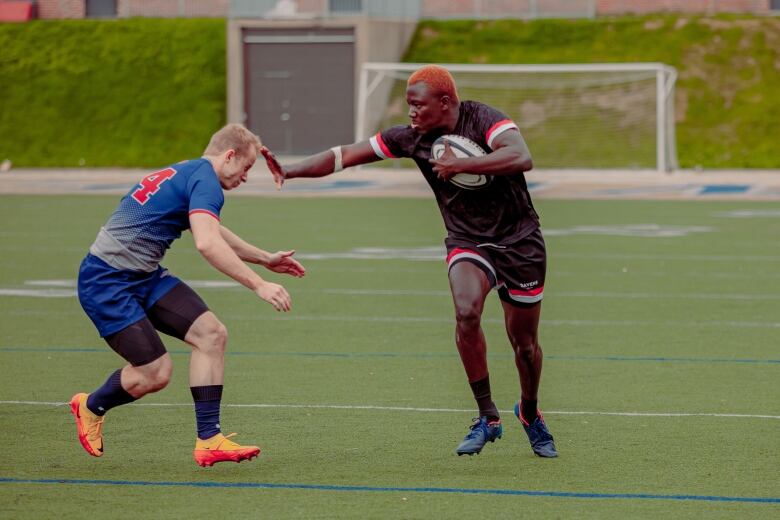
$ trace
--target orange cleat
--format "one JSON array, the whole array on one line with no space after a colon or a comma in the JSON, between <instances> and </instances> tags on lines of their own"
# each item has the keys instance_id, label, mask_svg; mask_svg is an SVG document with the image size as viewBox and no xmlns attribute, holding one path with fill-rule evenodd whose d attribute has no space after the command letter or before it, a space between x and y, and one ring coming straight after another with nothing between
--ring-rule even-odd
<instances>
[{"instance_id":1,"label":"orange cleat","mask_svg":"<svg viewBox=\"0 0 780 520\"><path fill-rule=\"evenodd\" d=\"M86 451L91 455L97 457L101 457L103 453L102 428L104 417L96 415L88 409L86 405L88 394L84 393L78 393L72 397L70 404L70 408L76 422L78 437L81 444Z\"/></svg>"},{"instance_id":2,"label":"orange cleat","mask_svg":"<svg viewBox=\"0 0 780 520\"><path fill-rule=\"evenodd\" d=\"M228 439L237 434L233 433L225 436L220 432L214 436L205 440L197 439L195 448L193 452L194 459L197 464L203 467L209 467L218 462L231 461L239 463L244 460L250 460L256 457L260 454L260 448L256 446L242 446Z\"/></svg>"}]
</instances>

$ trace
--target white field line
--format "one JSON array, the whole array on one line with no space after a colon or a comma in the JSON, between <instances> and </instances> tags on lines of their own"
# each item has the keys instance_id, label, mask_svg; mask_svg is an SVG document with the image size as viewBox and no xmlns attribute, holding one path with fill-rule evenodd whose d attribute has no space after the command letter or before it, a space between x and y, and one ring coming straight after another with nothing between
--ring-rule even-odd
<instances>
[{"instance_id":1,"label":"white field line","mask_svg":"<svg viewBox=\"0 0 780 520\"><path fill-rule=\"evenodd\" d=\"M222 404L222 407L234 408L277 409L319 409L389 411L435 413L474 413L473 409L406 407L367 405L338 405L316 404L278 404L257 403L253 404ZM635 417L710 417L733 418L772 419L780 420L780 415L752 414L705 413L649 412L613 412L591 411L548 411L543 412L548 415L584 415ZM5 400L0 401L0 405L56 406L64 406L68 404L64 402L24 401ZM134 403L133 406L161 407L191 407L193 403ZM509 414L514 413L509 410L501 410L501 413Z\"/></svg>"},{"instance_id":2,"label":"white field line","mask_svg":"<svg viewBox=\"0 0 780 520\"><path fill-rule=\"evenodd\" d=\"M329 260L400 260L430 262L444 262L445 256L443 248L425 248L401 250L382 248L359 248L348 252L332 253L296 253L296 259L310 261ZM775 262L780 261L780 255L715 255L693 254L641 254L629 253L621 254L599 253L555 253L555 258L579 260L649 260L672 261L719 262ZM0 251L30 251L31 245L15 246L7 244L0 244ZM71 252L80 251L86 252L83 248L61 247L58 250ZM48 250L47 247L32 247L37 250Z\"/></svg>"},{"instance_id":3,"label":"white field line","mask_svg":"<svg viewBox=\"0 0 780 520\"><path fill-rule=\"evenodd\" d=\"M758 218L762 217L775 218L780 218L780 210L758 210L744 209L742 210L734 210L726 212L718 212L711 215L715 217L734 218Z\"/></svg>"},{"instance_id":4,"label":"white field line","mask_svg":"<svg viewBox=\"0 0 780 520\"><path fill-rule=\"evenodd\" d=\"M0 296L30 297L39 298L72 298L76 297L76 293L74 290L62 289L12 289L4 288L0 290Z\"/></svg>"},{"instance_id":5,"label":"white field line","mask_svg":"<svg viewBox=\"0 0 780 520\"><path fill-rule=\"evenodd\" d=\"M591 254L567 253L557 253L553 256L560 258L586 260L646 260L679 261L716 262L773 262L780 261L780 256L774 255L712 255L690 254L633 254L629 253L623 254L601 254L595 253Z\"/></svg>"},{"instance_id":6,"label":"white field line","mask_svg":"<svg viewBox=\"0 0 780 520\"><path fill-rule=\"evenodd\" d=\"M611 292L597 292L585 291L567 292L550 292L555 297L580 298L631 299L690 299L713 300L745 300L749 301L774 300L780 300L780 294L746 294L724 293L683 293L679 294L667 293L647 293L635 292L631 293ZM328 294L379 296L451 296L449 291L404 290L382 289L326 289L314 291L303 290L298 292L320 292Z\"/></svg>"},{"instance_id":7,"label":"white field line","mask_svg":"<svg viewBox=\"0 0 780 520\"><path fill-rule=\"evenodd\" d=\"M661 321L639 320L566 320L542 319L541 324L548 326L592 327L634 327L641 326L693 328L742 329L780 329L780 322L724 321L720 320L700 321L665 320ZM229 321L272 322L304 321L311 322L378 323L409 323L454 324L454 317L375 316L337 315L299 315L294 313L289 315L255 314L231 315ZM9 316L50 316L50 310L32 309L12 309L5 313ZM78 309L58 311L59 316L70 315L79 316L83 313ZM480 321L484 324L504 324L504 320L497 318L484 318Z\"/></svg>"},{"instance_id":8,"label":"white field line","mask_svg":"<svg viewBox=\"0 0 780 520\"><path fill-rule=\"evenodd\" d=\"M620 254L556 253L554 257L575 260L648 260L671 261L722 262L773 262L780 261L780 256L776 255L707 255L689 254L685 255L679 254ZM386 252L384 256L379 257L372 253L366 253L355 251L343 253L302 253L296 254L296 259L310 261L345 260L401 260L431 262L444 262L445 254L428 255L425 251L413 256L405 255L390 255Z\"/></svg>"},{"instance_id":9,"label":"white field line","mask_svg":"<svg viewBox=\"0 0 780 520\"><path fill-rule=\"evenodd\" d=\"M552 293L555 297L578 298L630 299L720 300L767 301L780 300L780 294L720 293L657 293L637 292L565 291ZM357 296L415 296L450 297L450 292L446 290L383 289L333 288L324 288L322 289L297 289L296 293L318 293ZM41 289L0 288L0 295L15 296L61 297L75 297L75 291L67 289L75 286L75 280L58 279L60 280L29 280L24 283L28 286L41 287ZM225 280L187 280L188 285L196 289L218 289L241 288L236 282Z\"/></svg>"},{"instance_id":10,"label":"white field line","mask_svg":"<svg viewBox=\"0 0 780 520\"><path fill-rule=\"evenodd\" d=\"M548 320L542 319L541 323L545 325L558 326L582 326L586 327L597 326L601 327L622 326L654 326L677 327L738 328L780 329L780 322L715 321L683 321L673 320L657 321L635 320ZM310 321L343 322L396 323L443 323L450 324L454 323L454 317L403 317L381 316L355 316L351 315L335 316L326 316L296 315L286 316L234 315L230 318L237 321ZM505 324L503 319L488 318L481 320L483 324Z\"/></svg>"}]
</instances>

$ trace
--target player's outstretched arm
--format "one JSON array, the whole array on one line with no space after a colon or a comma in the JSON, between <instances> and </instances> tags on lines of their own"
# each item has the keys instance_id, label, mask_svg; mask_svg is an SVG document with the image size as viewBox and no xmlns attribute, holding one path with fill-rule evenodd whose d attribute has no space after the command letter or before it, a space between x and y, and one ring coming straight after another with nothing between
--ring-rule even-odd
<instances>
[{"instance_id":1,"label":"player's outstretched arm","mask_svg":"<svg viewBox=\"0 0 780 520\"><path fill-rule=\"evenodd\" d=\"M264 280L245 264L228 244L222 236L219 222L212 216L202 213L194 213L190 215L190 226L197 249L208 262L218 270L250 289L262 299L270 304L278 311L289 311L291 307L291 299L286 290L280 285Z\"/></svg>"},{"instance_id":2,"label":"player's outstretched arm","mask_svg":"<svg viewBox=\"0 0 780 520\"><path fill-rule=\"evenodd\" d=\"M271 253L261 249L246 242L233 232L224 226L220 225L220 233L225 241L241 260L251 263L261 265L272 271L279 273L288 274L297 277L301 277L305 275L305 268L296 260L292 258L294 251L279 251Z\"/></svg>"},{"instance_id":3,"label":"player's outstretched arm","mask_svg":"<svg viewBox=\"0 0 780 520\"><path fill-rule=\"evenodd\" d=\"M347 145L337 146L309 157L297 163L282 166L271 151L263 145L260 150L266 161L267 165L273 176L277 189L281 189L286 179L301 177L313 178L326 176L348 167L364 164L381 160L376 154L368 141L363 141Z\"/></svg>"},{"instance_id":4,"label":"player's outstretched arm","mask_svg":"<svg viewBox=\"0 0 780 520\"><path fill-rule=\"evenodd\" d=\"M497 136L493 143L493 152L483 156L458 158L445 143L445 153L438 159L429 160L438 176L444 180L448 179L458 173L466 171L470 173L488 175L516 175L532 169L533 164L530 152L520 132L513 130L508 130Z\"/></svg>"}]
</instances>

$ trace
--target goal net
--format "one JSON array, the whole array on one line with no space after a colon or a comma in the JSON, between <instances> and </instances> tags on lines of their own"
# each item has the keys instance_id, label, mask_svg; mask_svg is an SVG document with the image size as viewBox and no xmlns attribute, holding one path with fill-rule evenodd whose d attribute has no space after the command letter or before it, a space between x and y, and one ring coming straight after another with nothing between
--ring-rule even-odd
<instances>
[{"instance_id":1,"label":"goal net","mask_svg":"<svg viewBox=\"0 0 780 520\"><path fill-rule=\"evenodd\" d=\"M597 169L604 168L673 170L677 168L674 123L674 101L675 69L660 63L629 63L625 64L496 65L443 64L454 76L460 99L480 101L499 109L517 123L532 152L535 167ZM408 76L423 64L401 63L365 63L361 72L356 127L357 140L366 139L378 130L397 124L408 124L405 90Z\"/></svg>"}]
</instances>

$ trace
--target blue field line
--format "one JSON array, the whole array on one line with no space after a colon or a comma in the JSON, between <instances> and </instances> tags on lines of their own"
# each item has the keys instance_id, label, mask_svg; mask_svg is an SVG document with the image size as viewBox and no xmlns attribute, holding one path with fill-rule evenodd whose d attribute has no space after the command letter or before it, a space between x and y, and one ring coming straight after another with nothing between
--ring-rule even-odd
<instances>
[{"instance_id":1,"label":"blue field line","mask_svg":"<svg viewBox=\"0 0 780 520\"><path fill-rule=\"evenodd\" d=\"M700 195L721 194L737 194L744 193L750 190L751 186L750 185L730 184L711 184L702 186L698 194Z\"/></svg>"},{"instance_id":2,"label":"blue field line","mask_svg":"<svg viewBox=\"0 0 780 520\"><path fill-rule=\"evenodd\" d=\"M640 362L699 363L746 364L757 364L780 365L780 359L722 358L671 357L661 356L575 356L545 354L545 360L578 361ZM227 350L226 356L293 357L354 358L454 358L458 357L458 353L382 352L287 352L237 351ZM111 351L107 348L95 347L0 347L0 352L40 352L63 353L105 353ZM192 350L172 349L167 351L173 355L189 355ZM492 358L512 358L512 354L487 354Z\"/></svg>"},{"instance_id":3,"label":"blue field line","mask_svg":"<svg viewBox=\"0 0 780 520\"><path fill-rule=\"evenodd\" d=\"M299 489L306 490L352 492L390 492L394 493L405 492L414 493L507 495L564 498L601 499L629 499L691 501L760 503L780 503L780 498L768 497L741 497L698 495L671 495L636 493L593 493L497 489L414 487L385 487L338 485L265 483L259 482L222 482L204 481L192 482L109 480L75 479L23 479L0 477L0 483L13 484L53 484L131 486L215 488L283 489Z\"/></svg>"}]
</instances>

